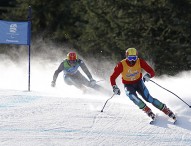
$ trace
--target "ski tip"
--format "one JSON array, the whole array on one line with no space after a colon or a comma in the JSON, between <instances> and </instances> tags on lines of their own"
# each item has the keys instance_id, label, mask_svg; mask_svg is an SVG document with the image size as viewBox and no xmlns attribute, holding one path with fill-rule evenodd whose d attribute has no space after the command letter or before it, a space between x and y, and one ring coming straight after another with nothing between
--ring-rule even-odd
<instances>
[{"instance_id":1,"label":"ski tip","mask_svg":"<svg viewBox=\"0 0 191 146\"><path fill-rule=\"evenodd\" d=\"M150 121L149 125L150 124L153 125L154 121Z\"/></svg>"},{"instance_id":2,"label":"ski tip","mask_svg":"<svg viewBox=\"0 0 191 146\"><path fill-rule=\"evenodd\" d=\"M175 120L174 120L173 124L176 124L177 123L177 119Z\"/></svg>"}]
</instances>

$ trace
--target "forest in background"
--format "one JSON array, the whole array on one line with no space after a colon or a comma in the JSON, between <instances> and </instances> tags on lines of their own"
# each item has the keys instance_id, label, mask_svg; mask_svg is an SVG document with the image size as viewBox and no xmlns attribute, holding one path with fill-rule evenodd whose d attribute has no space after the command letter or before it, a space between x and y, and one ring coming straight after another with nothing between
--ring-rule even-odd
<instances>
[{"instance_id":1,"label":"forest in background","mask_svg":"<svg viewBox=\"0 0 191 146\"><path fill-rule=\"evenodd\" d=\"M165 74L170 75L174 75L182 71L186 71L191 69L191 0L112 0L30 0L0 0L0 20L17 21L27 20L28 14L28 7L31 6L32 10L32 40L37 36L41 36L44 40L51 41L58 44L63 43L71 45L85 56L87 55L104 56L109 57L117 62L124 58L125 50L130 47L135 47L139 51L139 55L145 59L154 62L156 74L159 75ZM0 53L4 51L1 46Z\"/></svg>"}]
</instances>

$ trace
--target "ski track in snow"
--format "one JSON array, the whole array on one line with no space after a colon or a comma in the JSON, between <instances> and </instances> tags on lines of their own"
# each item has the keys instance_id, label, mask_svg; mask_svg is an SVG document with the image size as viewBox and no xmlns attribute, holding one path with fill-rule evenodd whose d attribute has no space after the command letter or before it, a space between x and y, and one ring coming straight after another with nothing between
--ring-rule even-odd
<instances>
[{"instance_id":1,"label":"ski track in snow","mask_svg":"<svg viewBox=\"0 0 191 146\"><path fill-rule=\"evenodd\" d=\"M91 95L82 95L78 98L66 96L52 96L46 93L34 92L35 91L30 92L7 90L0 90L0 95L1 99L0 106L0 145L13 146L26 146L38 145L36 146L44 145L48 146L55 145L59 146L90 145L166 145L176 145L185 146L191 144L191 127L190 125L191 121L188 115L178 115L178 120L177 125L173 125L167 117L161 113L153 126L149 124L150 119L132 104L128 104L128 98L126 103L118 103L117 100L121 100L122 97L114 97L113 101L109 101L105 108L103 113L100 112L104 103L108 97L104 97Z\"/></svg>"}]
</instances>

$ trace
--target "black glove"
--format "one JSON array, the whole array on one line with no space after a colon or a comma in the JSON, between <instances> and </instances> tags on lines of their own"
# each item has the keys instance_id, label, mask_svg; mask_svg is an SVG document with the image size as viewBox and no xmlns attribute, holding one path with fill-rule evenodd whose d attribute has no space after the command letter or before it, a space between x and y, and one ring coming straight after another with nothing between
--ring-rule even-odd
<instances>
[{"instance_id":1,"label":"black glove","mask_svg":"<svg viewBox=\"0 0 191 146\"><path fill-rule=\"evenodd\" d=\"M120 89L116 86L118 85L113 85L113 91L115 95L120 95Z\"/></svg>"},{"instance_id":2,"label":"black glove","mask_svg":"<svg viewBox=\"0 0 191 146\"><path fill-rule=\"evenodd\" d=\"M151 78L150 74L146 73L143 77L143 81L145 82L146 80L147 82L151 80L149 79Z\"/></svg>"},{"instance_id":3,"label":"black glove","mask_svg":"<svg viewBox=\"0 0 191 146\"><path fill-rule=\"evenodd\" d=\"M56 84L55 81L52 81L51 83L51 87L55 87Z\"/></svg>"}]
</instances>

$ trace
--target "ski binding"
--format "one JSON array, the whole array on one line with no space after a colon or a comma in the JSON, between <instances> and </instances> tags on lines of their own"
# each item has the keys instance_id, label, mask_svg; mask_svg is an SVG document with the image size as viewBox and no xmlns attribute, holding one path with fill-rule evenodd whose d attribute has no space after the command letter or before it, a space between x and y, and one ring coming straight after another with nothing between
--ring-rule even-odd
<instances>
[{"instance_id":1,"label":"ski binding","mask_svg":"<svg viewBox=\"0 0 191 146\"><path fill-rule=\"evenodd\" d=\"M150 124L154 124L156 120L157 116L157 114L155 114L155 118L153 119L151 119Z\"/></svg>"}]
</instances>

